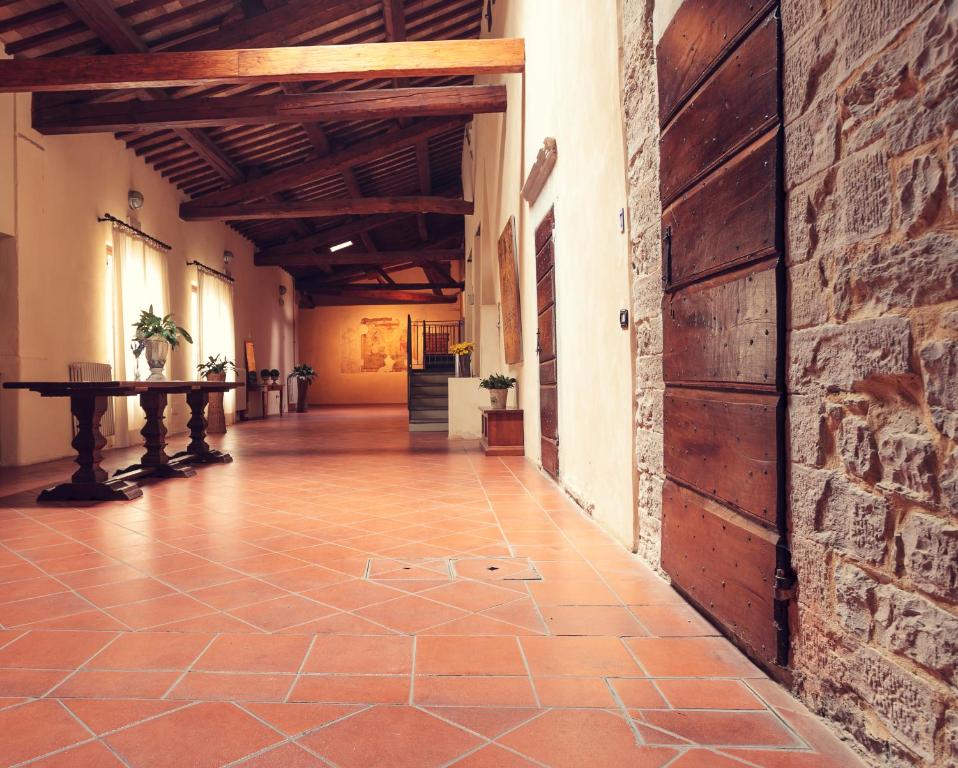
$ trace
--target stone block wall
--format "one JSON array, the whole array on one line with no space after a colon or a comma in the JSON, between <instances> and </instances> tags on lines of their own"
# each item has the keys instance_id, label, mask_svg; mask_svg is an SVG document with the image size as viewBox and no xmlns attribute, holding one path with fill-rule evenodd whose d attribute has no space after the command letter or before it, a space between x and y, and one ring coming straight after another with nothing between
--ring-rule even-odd
<instances>
[{"instance_id":1,"label":"stone block wall","mask_svg":"<svg viewBox=\"0 0 958 768\"><path fill-rule=\"evenodd\" d=\"M793 625L794 692L857 742L876 766L958 768L958 0L782 0L788 281L789 495L792 551L799 587ZM659 568L663 471L661 283L657 100L652 18L656 0L621 0L636 361L637 552Z\"/></svg>"},{"instance_id":2,"label":"stone block wall","mask_svg":"<svg viewBox=\"0 0 958 768\"><path fill-rule=\"evenodd\" d=\"M782 0L789 296L789 350L788 365L792 549L799 587L796 631L793 644L796 691L809 705L838 723L884 766L958 766L958 321L958 202L956 176L958 142L958 3L953 0Z\"/></svg>"},{"instance_id":3,"label":"stone block wall","mask_svg":"<svg viewBox=\"0 0 958 768\"><path fill-rule=\"evenodd\" d=\"M624 43L623 56L623 96L626 121L627 167L629 182L630 255L632 287L632 315L635 334L635 456L637 500L635 547L640 556L656 569L660 567L662 494L664 478L663 451L663 403L664 385L662 359L661 207L659 197L659 145L657 81L652 28L653 0L622 0L621 8Z\"/></svg>"}]
</instances>

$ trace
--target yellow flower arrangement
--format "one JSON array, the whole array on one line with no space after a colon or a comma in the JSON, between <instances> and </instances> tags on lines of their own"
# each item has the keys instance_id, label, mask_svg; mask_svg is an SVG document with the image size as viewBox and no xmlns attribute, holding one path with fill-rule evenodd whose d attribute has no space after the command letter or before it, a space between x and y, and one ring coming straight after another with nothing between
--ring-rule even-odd
<instances>
[{"instance_id":1,"label":"yellow flower arrangement","mask_svg":"<svg viewBox=\"0 0 958 768\"><path fill-rule=\"evenodd\" d=\"M449 352L455 356L461 356L470 355L474 349L474 344L471 342L462 342L450 345Z\"/></svg>"}]
</instances>

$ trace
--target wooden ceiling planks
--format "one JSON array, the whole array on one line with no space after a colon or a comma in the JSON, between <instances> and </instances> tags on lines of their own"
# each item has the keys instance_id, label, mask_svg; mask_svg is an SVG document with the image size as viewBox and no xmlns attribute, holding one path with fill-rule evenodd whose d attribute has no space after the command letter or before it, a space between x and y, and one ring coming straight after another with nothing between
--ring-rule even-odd
<instances>
[{"instance_id":1,"label":"wooden ceiling planks","mask_svg":"<svg viewBox=\"0 0 958 768\"><path fill-rule=\"evenodd\" d=\"M0 39L19 59L102 53L117 49L117 30L95 33L96 17L119 18L148 51L186 52L211 48L236 49L269 46L362 44L388 41L474 41L479 35L481 10L473 0L271 0L265 4L235 0L75 0L56 2L45 0L8 0L0 4ZM165 124L131 125L117 136L194 201L260 178L333 157L362 143L391 141L394 134L428 121L384 111L372 119L348 113L264 123L169 127ZM265 261L291 253L287 270L298 277L352 282L358 279L385 279L368 273L381 252L386 274L405 263L397 263L388 253L411 253L431 248L462 249L462 216L399 214L352 216L345 212L332 218L243 220L230 225L254 241ZM381 198L438 195L461 197L460 168L464 133L462 120L405 146L390 146L320 176L293 177L289 185L244 202L265 206L289 202L302 208L329 209L335 199ZM394 87L397 81L407 88L457 88L473 86L472 71L454 75L445 70L434 74L384 72L375 76L346 71L328 80L307 79L296 83L199 84L151 90L119 90L44 94L37 100L41 110L73 102L80 109L122 110L148 93L153 95L147 109L162 110L184 99L300 95L320 102L376 99L370 92ZM323 258L342 233L351 230L356 244L351 250L365 267ZM365 95L340 96L343 90ZM183 130L195 131L194 136L182 137ZM454 297L421 296L444 301ZM76 14L86 8L86 21Z\"/></svg>"}]
</instances>

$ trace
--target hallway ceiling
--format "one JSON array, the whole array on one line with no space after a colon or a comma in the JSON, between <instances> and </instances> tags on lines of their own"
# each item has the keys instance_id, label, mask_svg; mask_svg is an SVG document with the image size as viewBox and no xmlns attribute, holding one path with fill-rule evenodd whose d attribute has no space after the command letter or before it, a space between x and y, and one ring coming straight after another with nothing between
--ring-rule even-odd
<instances>
[{"instance_id":1,"label":"hallway ceiling","mask_svg":"<svg viewBox=\"0 0 958 768\"><path fill-rule=\"evenodd\" d=\"M465 123L475 111L505 111L503 87L472 88L473 75L452 74L441 76L283 83L269 82L44 93L34 95L34 126L43 133L111 132L184 194L183 219L222 219L256 244L256 264L282 266L296 278L303 304L454 302L461 284L453 279L449 265L463 257L463 204L460 172ZM0 0L0 41L14 58L28 58L478 38L483 4L477 0L287 0ZM421 268L414 293L392 286L391 272ZM372 94L383 89L425 89L441 90ZM350 240L353 245L331 254L329 247ZM357 92L368 92L362 104L356 105ZM290 113L272 123L279 109Z\"/></svg>"}]
</instances>

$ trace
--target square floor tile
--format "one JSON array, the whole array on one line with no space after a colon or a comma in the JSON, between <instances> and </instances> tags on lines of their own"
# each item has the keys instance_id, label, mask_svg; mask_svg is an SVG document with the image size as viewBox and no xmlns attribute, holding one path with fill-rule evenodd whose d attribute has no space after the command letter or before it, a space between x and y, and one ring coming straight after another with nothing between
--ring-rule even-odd
<instances>
[{"instance_id":1,"label":"square floor tile","mask_svg":"<svg viewBox=\"0 0 958 768\"><path fill-rule=\"evenodd\" d=\"M620 641L616 638L594 637L524 637L520 639L531 673L535 677L576 676L594 677L640 675L641 671Z\"/></svg>"},{"instance_id":2,"label":"square floor tile","mask_svg":"<svg viewBox=\"0 0 958 768\"><path fill-rule=\"evenodd\" d=\"M301 743L344 768L369 768L373 766L388 766L392 768L438 768L482 744L481 740L420 710L409 707L375 707L303 738Z\"/></svg>"},{"instance_id":3,"label":"square floor tile","mask_svg":"<svg viewBox=\"0 0 958 768\"><path fill-rule=\"evenodd\" d=\"M127 761L138 768L166 768L170 766L189 766L193 768L214 768L237 760L283 740L282 736L230 703L201 703L115 733L106 738L107 743Z\"/></svg>"},{"instance_id":4,"label":"square floor tile","mask_svg":"<svg viewBox=\"0 0 958 768\"><path fill-rule=\"evenodd\" d=\"M193 670L204 671L230 672L297 673L305 658L310 643L309 638L291 635L246 635L225 634L217 636L193 666Z\"/></svg>"},{"instance_id":5,"label":"square floor tile","mask_svg":"<svg viewBox=\"0 0 958 768\"><path fill-rule=\"evenodd\" d=\"M516 637L421 636L417 639L416 656L416 675L526 675L527 671Z\"/></svg>"},{"instance_id":6,"label":"square floor tile","mask_svg":"<svg viewBox=\"0 0 958 768\"><path fill-rule=\"evenodd\" d=\"M381 636L317 635L303 668L303 673L344 674L409 674L412 664L412 638L405 636Z\"/></svg>"}]
</instances>

